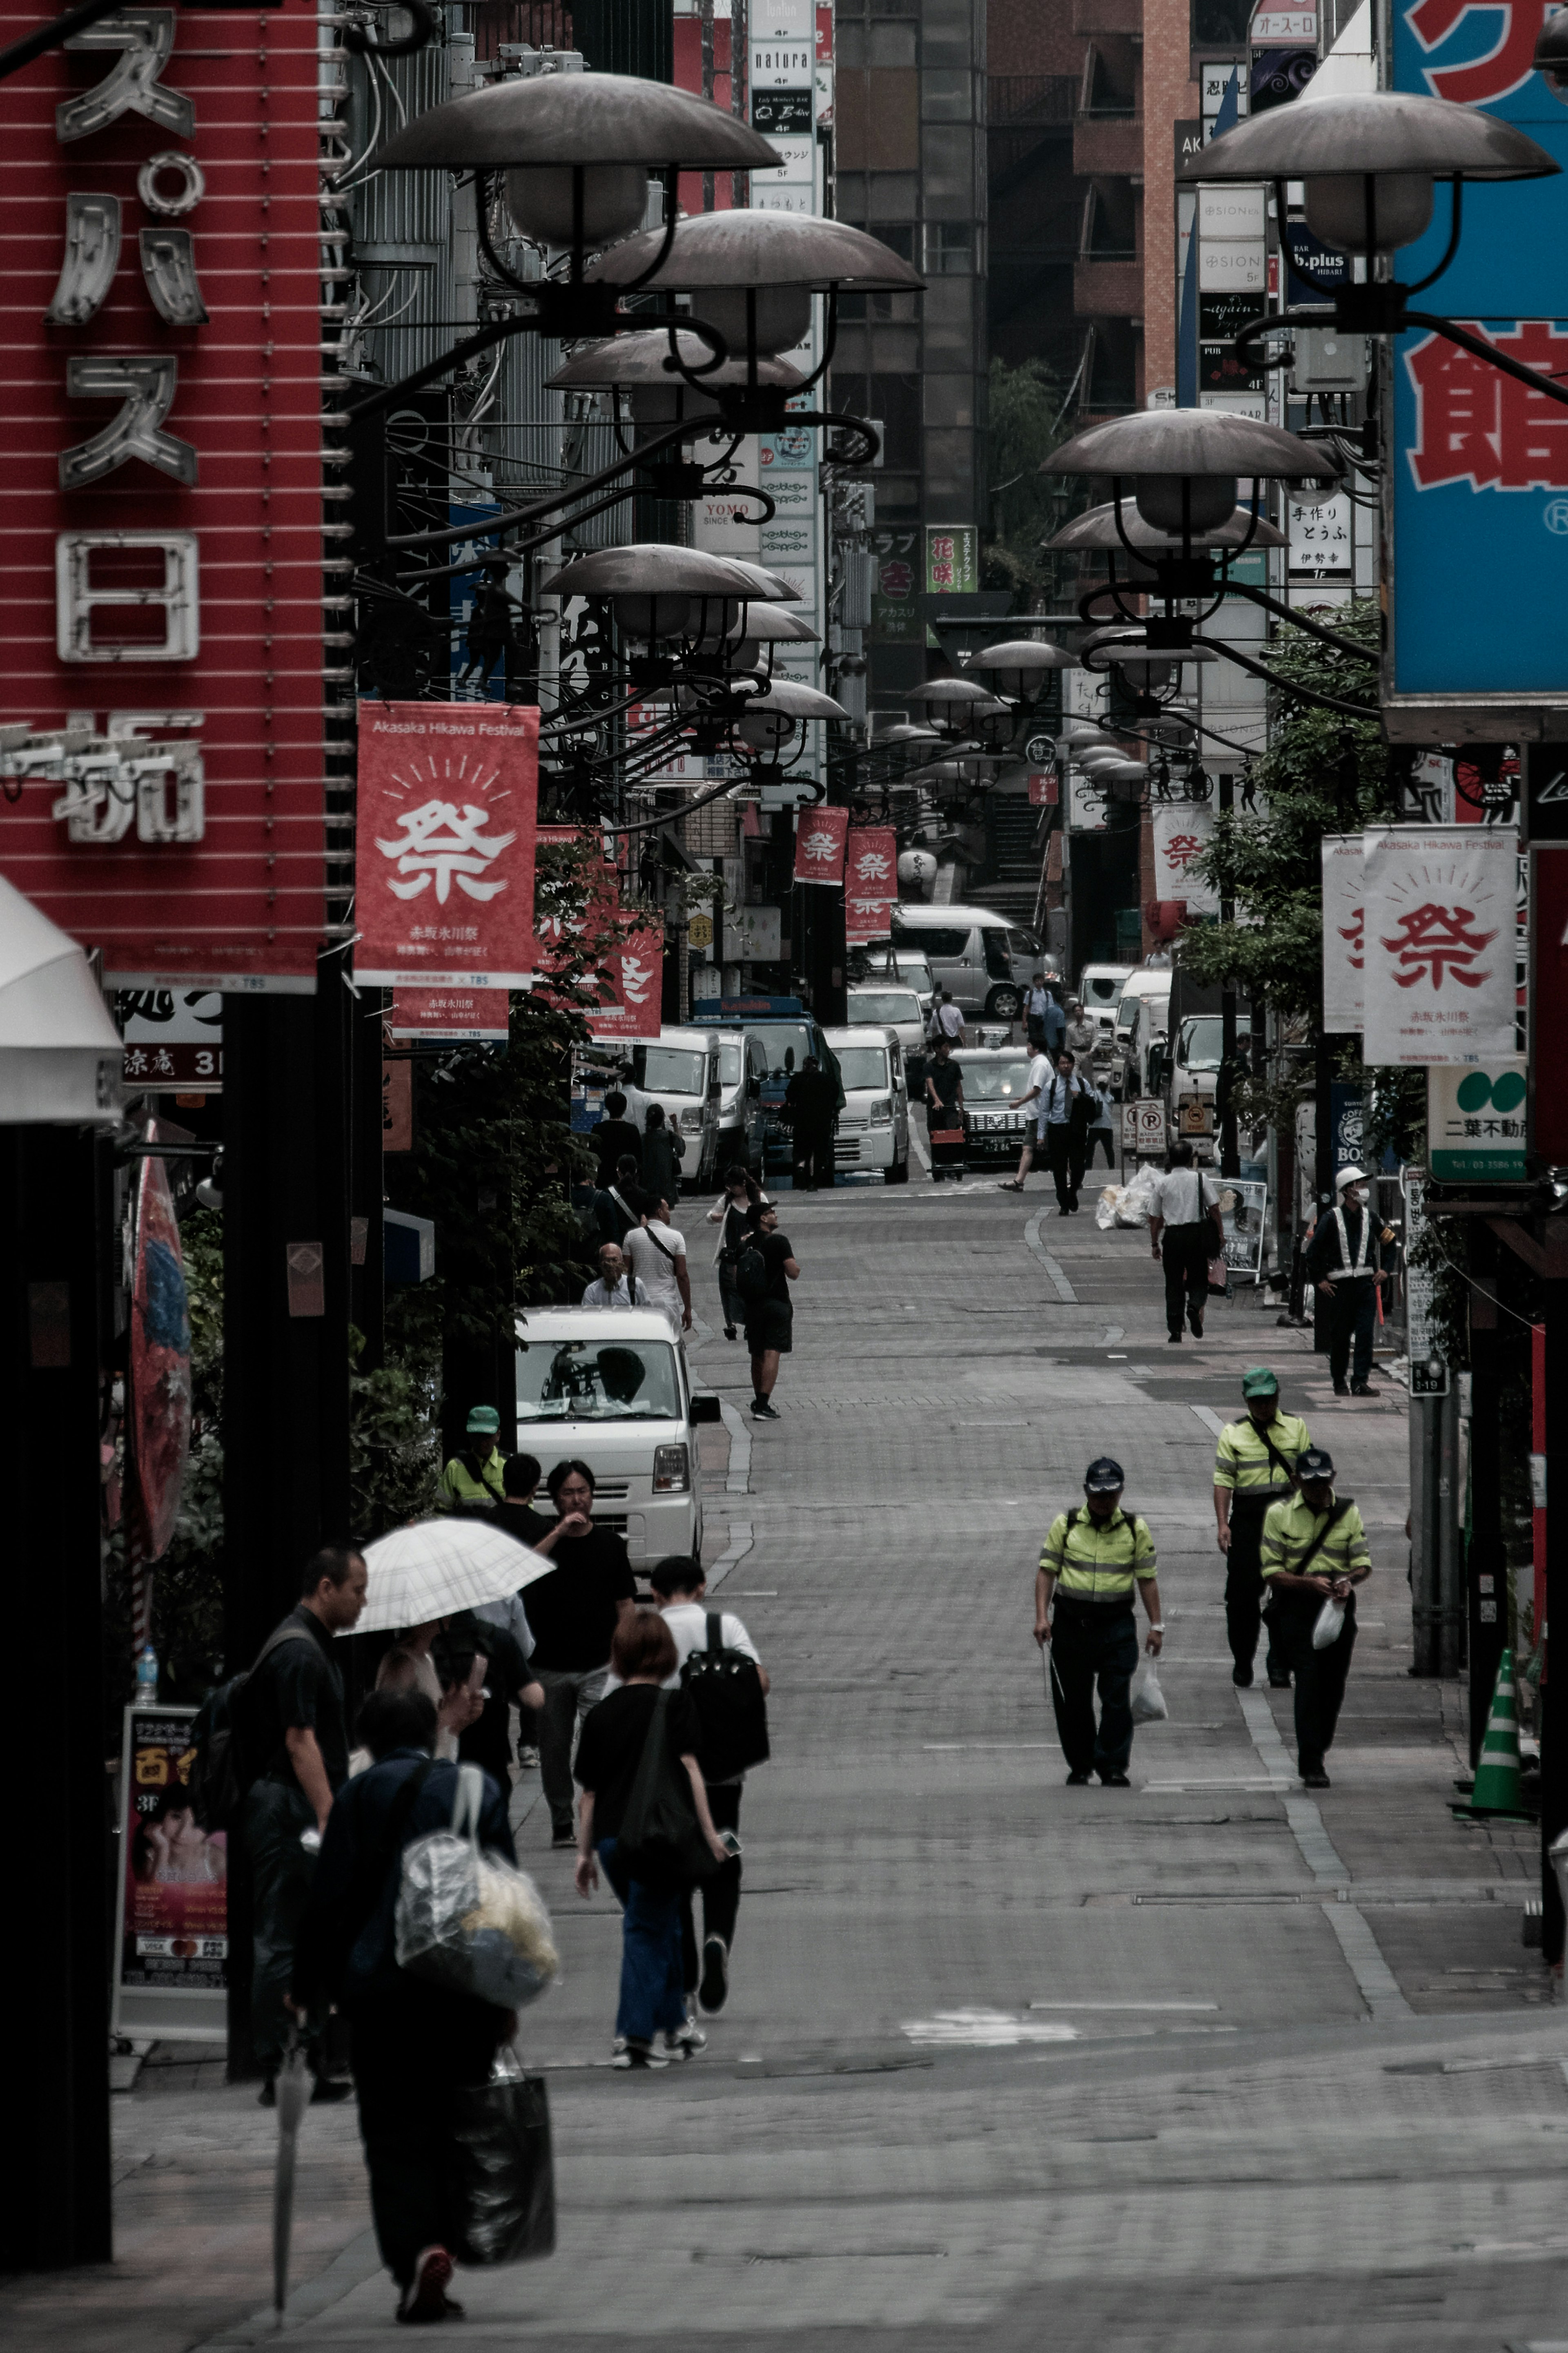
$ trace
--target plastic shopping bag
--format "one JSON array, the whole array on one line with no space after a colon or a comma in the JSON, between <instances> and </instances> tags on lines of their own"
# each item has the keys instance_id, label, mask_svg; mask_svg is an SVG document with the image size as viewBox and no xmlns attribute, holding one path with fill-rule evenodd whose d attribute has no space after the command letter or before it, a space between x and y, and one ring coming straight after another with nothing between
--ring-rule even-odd
<instances>
[{"instance_id":1,"label":"plastic shopping bag","mask_svg":"<svg viewBox=\"0 0 1568 2353\"><path fill-rule=\"evenodd\" d=\"M1168 1720L1168 1707L1159 1683L1154 1663L1152 1659L1131 1692L1131 1711L1134 1725Z\"/></svg>"},{"instance_id":2,"label":"plastic shopping bag","mask_svg":"<svg viewBox=\"0 0 1568 2353\"><path fill-rule=\"evenodd\" d=\"M1342 1604L1330 1597L1325 1599L1313 1629L1312 1646L1316 1650L1324 1650L1331 1646L1339 1638L1345 1623L1345 1611Z\"/></svg>"},{"instance_id":3,"label":"plastic shopping bag","mask_svg":"<svg viewBox=\"0 0 1568 2353\"><path fill-rule=\"evenodd\" d=\"M555 2247L555 2203L548 2091L542 2077L525 2073L512 2048L503 2045L487 2084L458 2090L453 2095L450 2146L452 2204L458 2225L450 2251L460 2263L490 2265L509 2263L549 2255Z\"/></svg>"},{"instance_id":4,"label":"plastic shopping bag","mask_svg":"<svg viewBox=\"0 0 1568 2353\"><path fill-rule=\"evenodd\" d=\"M557 1971L559 1961L547 1910L531 1880L499 1852L481 1851L478 1841L484 1778L478 1766L462 1765L450 1830L428 1833L405 1848L395 1920L395 1958L410 1974L502 2009L516 2009L537 1998Z\"/></svg>"}]
</instances>

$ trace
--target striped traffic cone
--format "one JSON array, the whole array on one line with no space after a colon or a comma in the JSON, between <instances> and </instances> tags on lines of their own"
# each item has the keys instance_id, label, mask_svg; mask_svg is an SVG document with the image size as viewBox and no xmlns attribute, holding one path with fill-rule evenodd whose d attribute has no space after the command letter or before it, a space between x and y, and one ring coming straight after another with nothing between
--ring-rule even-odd
<instances>
[{"instance_id":1,"label":"striped traffic cone","mask_svg":"<svg viewBox=\"0 0 1568 2353\"><path fill-rule=\"evenodd\" d=\"M1522 1803L1519 1737L1511 1650L1505 1649L1501 1655L1489 1719L1468 1805L1452 1809L1458 1818L1505 1818L1523 1820L1532 1819L1524 1812Z\"/></svg>"}]
</instances>

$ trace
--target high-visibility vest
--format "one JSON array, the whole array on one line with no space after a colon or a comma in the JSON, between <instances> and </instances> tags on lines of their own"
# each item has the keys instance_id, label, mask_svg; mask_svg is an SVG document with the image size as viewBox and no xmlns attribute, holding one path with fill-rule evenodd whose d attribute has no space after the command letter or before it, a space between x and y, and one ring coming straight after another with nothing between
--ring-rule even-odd
<instances>
[{"instance_id":1,"label":"high-visibility vest","mask_svg":"<svg viewBox=\"0 0 1568 2353\"><path fill-rule=\"evenodd\" d=\"M489 1457L480 1461L481 1479L476 1482L461 1456L455 1456L447 1464L440 1482L441 1490L447 1502L466 1507L493 1507L503 1499L503 1459L498 1449L492 1451Z\"/></svg>"},{"instance_id":2,"label":"high-visibility vest","mask_svg":"<svg viewBox=\"0 0 1568 2353\"><path fill-rule=\"evenodd\" d=\"M1276 1499L1291 1493L1289 1478L1299 1458L1311 1443L1304 1419L1279 1411L1267 1429L1277 1462L1250 1415L1225 1426L1217 1441L1214 1483L1253 1500Z\"/></svg>"},{"instance_id":3,"label":"high-visibility vest","mask_svg":"<svg viewBox=\"0 0 1568 2353\"><path fill-rule=\"evenodd\" d=\"M1265 1579L1281 1573L1295 1574L1329 1514L1314 1512L1301 1495L1298 1494L1270 1506L1265 1517L1261 1541L1261 1569ZM1308 1575L1345 1576L1370 1567L1370 1550L1361 1514L1354 1503L1349 1501L1307 1567Z\"/></svg>"},{"instance_id":4,"label":"high-visibility vest","mask_svg":"<svg viewBox=\"0 0 1568 2353\"><path fill-rule=\"evenodd\" d=\"M1101 1602L1131 1600L1135 1579L1150 1579L1156 1574L1156 1552L1149 1527L1142 1517L1127 1515L1119 1506L1106 1521L1099 1522L1082 1506L1057 1515L1047 1534L1038 1567L1057 1578L1058 1592L1077 1599Z\"/></svg>"}]
</instances>

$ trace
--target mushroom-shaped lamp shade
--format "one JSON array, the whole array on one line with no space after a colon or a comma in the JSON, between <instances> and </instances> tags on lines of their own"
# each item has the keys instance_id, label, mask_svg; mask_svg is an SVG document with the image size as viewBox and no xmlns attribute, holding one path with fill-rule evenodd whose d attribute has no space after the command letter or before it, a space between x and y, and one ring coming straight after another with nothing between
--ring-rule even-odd
<instances>
[{"instance_id":1,"label":"mushroom-shaped lamp shade","mask_svg":"<svg viewBox=\"0 0 1568 2353\"><path fill-rule=\"evenodd\" d=\"M877 238L841 221L755 208L741 208L692 215L677 225L668 255L653 280L661 290L688 290L705 297L696 307L705 320L707 290L769 291L784 289L877 290L919 289L924 283L913 268ZM626 285L653 267L663 244L663 231L651 230L629 238L589 265L591 280Z\"/></svg>"},{"instance_id":2,"label":"mushroom-shaped lamp shade","mask_svg":"<svg viewBox=\"0 0 1568 2353\"><path fill-rule=\"evenodd\" d=\"M730 360L711 369L711 350L695 334L680 331L676 337L679 358L689 369L708 369L701 390L689 384L668 367L671 343L666 330L640 330L579 348L547 378L547 388L620 388L628 400L635 424L652 428L691 417L697 428L704 429L714 410L709 388L746 381L747 370L743 360ZM796 391L805 381L798 369L775 357L763 356L757 369L758 381Z\"/></svg>"},{"instance_id":3,"label":"mushroom-shaped lamp shade","mask_svg":"<svg viewBox=\"0 0 1568 2353\"><path fill-rule=\"evenodd\" d=\"M503 80L453 99L423 112L394 135L378 155L380 168L511 169L556 173L582 167L596 186L616 185L601 176L637 170L642 175L672 168L777 168L781 157L742 119L692 93L639 77L598 73Z\"/></svg>"},{"instance_id":4,"label":"mushroom-shaped lamp shade","mask_svg":"<svg viewBox=\"0 0 1568 2353\"><path fill-rule=\"evenodd\" d=\"M904 699L910 702L923 702L939 713L946 707L991 703L995 699L992 689L977 681L953 676L929 681L905 691Z\"/></svg>"},{"instance_id":5,"label":"mushroom-shaped lamp shade","mask_svg":"<svg viewBox=\"0 0 1568 2353\"><path fill-rule=\"evenodd\" d=\"M621 630L630 638L650 642L676 639L717 644L735 624L748 601L796 600L798 592L763 568L659 542L595 551L573 560L542 584L542 593L608 598Z\"/></svg>"},{"instance_id":6,"label":"mushroom-shaped lamp shade","mask_svg":"<svg viewBox=\"0 0 1568 2353\"><path fill-rule=\"evenodd\" d=\"M506 206L519 232L540 244L557 247L598 246L627 236L642 227L647 210L648 182L647 170L639 164L598 163L575 169L566 165L513 167L505 174Z\"/></svg>"},{"instance_id":7,"label":"mushroom-shaped lamp shade","mask_svg":"<svg viewBox=\"0 0 1568 2353\"><path fill-rule=\"evenodd\" d=\"M763 751L777 751L788 742L796 727L813 720L849 721L849 713L833 698L799 681L773 679L765 693L749 700L743 716L738 721L736 732L743 742Z\"/></svg>"},{"instance_id":8,"label":"mushroom-shaped lamp shade","mask_svg":"<svg viewBox=\"0 0 1568 2353\"><path fill-rule=\"evenodd\" d=\"M1181 537L1155 531L1136 509L1123 504L1119 524L1114 501L1092 507L1065 524L1047 543L1051 550L1105 549L1124 551L1128 540L1140 556L1147 555L1151 562L1163 554L1181 553ZM1276 525L1243 506L1237 506L1227 520L1199 533L1194 530L1194 544L1221 550L1249 541L1254 549L1286 545L1286 536Z\"/></svg>"},{"instance_id":9,"label":"mushroom-shaped lamp shade","mask_svg":"<svg viewBox=\"0 0 1568 2353\"><path fill-rule=\"evenodd\" d=\"M1078 666L1074 658L1055 645L1030 640L1012 640L987 649L973 657L968 666L969 672L979 672L992 680L1000 693L1018 700L1041 694L1053 673Z\"/></svg>"},{"instance_id":10,"label":"mushroom-shaped lamp shade","mask_svg":"<svg viewBox=\"0 0 1568 2353\"><path fill-rule=\"evenodd\" d=\"M1134 481L1137 512L1153 531L1168 538L1194 540L1224 525L1235 512L1237 477L1304 480L1321 477L1331 466L1324 453L1279 427L1215 409L1142 411L1089 427L1050 454L1042 463L1041 472L1108 475Z\"/></svg>"},{"instance_id":11,"label":"mushroom-shaped lamp shade","mask_svg":"<svg viewBox=\"0 0 1568 2353\"><path fill-rule=\"evenodd\" d=\"M1537 42L1533 61L1555 96L1568 103L1568 7L1560 7L1547 16Z\"/></svg>"}]
</instances>

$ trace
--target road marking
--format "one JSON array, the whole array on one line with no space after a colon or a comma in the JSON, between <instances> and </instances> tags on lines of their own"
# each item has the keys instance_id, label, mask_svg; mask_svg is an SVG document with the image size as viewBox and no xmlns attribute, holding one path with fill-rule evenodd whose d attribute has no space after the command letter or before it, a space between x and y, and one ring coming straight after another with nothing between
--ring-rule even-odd
<instances>
[{"instance_id":1,"label":"road marking","mask_svg":"<svg viewBox=\"0 0 1568 2353\"><path fill-rule=\"evenodd\" d=\"M1025 1229L1024 1238L1026 1245L1043 1266L1050 1279L1059 1299L1066 1303L1078 1304L1076 1292L1058 1261L1046 1250L1040 1238L1040 1227L1047 1213L1042 1211L1030 1219Z\"/></svg>"},{"instance_id":2,"label":"road marking","mask_svg":"<svg viewBox=\"0 0 1568 2353\"><path fill-rule=\"evenodd\" d=\"M1197 2000L1151 2001L1104 2000L1031 2000L1027 2007L1032 2010L1051 2010L1104 2012L1216 2012L1220 2006L1217 2002Z\"/></svg>"},{"instance_id":3,"label":"road marking","mask_svg":"<svg viewBox=\"0 0 1568 2353\"><path fill-rule=\"evenodd\" d=\"M1409 2018L1415 2015L1378 1947L1373 1931L1359 1909L1352 1903L1331 1899L1321 1906L1339 1942L1375 2023L1393 2018Z\"/></svg>"},{"instance_id":4,"label":"road marking","mask_svg":"<svg viewBox=\"0 0 1568 2353\"><path fill-rule=\"evenodd\" d=\"M1216 1438L1221 1435L1226 1426L1221 1418L1213 1409L1199 1405L1192 1405L1190 1409Z\"/></svg>"},{"instance_id":5,"label":"road marking","mask_svg":"<svg viewBox=\"0 0 1568 2353\"><path fill-rule=\"evenodd\" d=\"M928 1176L931 1174L931 1164L927 1152L922 1145L915 1129L911 1124L910 1131L910 1145L921 1165Z\"/></svg>"},{"instance_id":6,"label":"road marking","mask_svg":"<svg viewBox=\"0 0 1568 2353\"><path fill-rule=\"evenodd\" d=\"M753 1546L754 1537L752 1522L732 1519L729 1526L729 1543L725 1551L706 1570L706 1583L710 1590L715 1589Z\"/></svg>"},{"instance_id":7,"label":"road marking","mask_svg":"<svg viewBox=\"0 0 1568 2353\"><path fill-rule=\"evenodd\" d=\"M928 2019L901 2021L901 2030L909 2040L919 2043L985 2047L1006 2047L1026 2042L1077 2041L1079 2030L1068 2024L1033 2019L994 2010L973 2008L939 2011Z\"/></svg>"}]
</instances>

